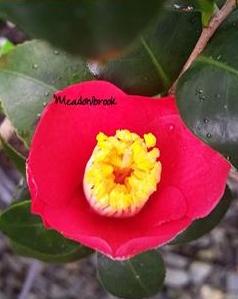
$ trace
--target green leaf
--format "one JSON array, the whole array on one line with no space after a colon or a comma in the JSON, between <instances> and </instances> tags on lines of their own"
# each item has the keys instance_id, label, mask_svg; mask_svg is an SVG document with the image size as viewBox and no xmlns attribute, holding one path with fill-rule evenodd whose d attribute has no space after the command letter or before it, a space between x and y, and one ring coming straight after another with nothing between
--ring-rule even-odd
<instances>
[{"instance_id":1,"label":"green leaf","mask_svg":"<svg viewBox=\"0 0 238 299\"><path fill-rule=\"evenodd\" d=\"M142 254L135 257L129 260L123 261L114 261L102 255L98 254L98 277L104 288L109 292L114 295L118 297L129 299L138 299L148 297L153 295L157 293L162 287L165 277L165 270L164 263L158 251L153 250Z\"/></svg>"},{"instance_id":2,"label":"green leaf","mask_svg":"<svg viewBox=\"0 0 238 299\"><path fill-rule=\"evenodd\" d=\"M61 263L69 262L80 259L92 253L92 250L91 250L65 238L61 235L54 231L45 229L39 217L35 216L30 213L30 201L26 201L19 203L13 205L1 214L0 219L0 228L10 239L16 251L25 256L36 258L40 260L48 262Z\"/></svg>"},{"instance_id":3,"label":"green leaf","mask_svg":"<svg viewBox=\"0 0 238 299\"><path fill-rule=\"evenodd\" d=\"M176 0L172 1L173 4L175 9L182 12L189 11L199 11L201 14L203 27L208 25L210 20L215 13L218 9L218 5L222 4L219 2L223 1L224 3L224 0L219 1L209 0Z\"/></svg>"},{"instance_id":4,"label":"green leaf","mask_svg":"<svg viewBox=\"0 0 238 299\"><path fill-rule=\"evenodd\" d=\"M38 0L30 1L26 0L10 1L0 0L0 11L5 17L26 31L26 33L33 37L47 40L57 47L91 58L100 58L117 53L130 44L158 13L159 9L164 0L150 0L149 4L144 1L132 0L128 1L120 0L103 0L97 1L79 0Z\"/></svg>"},{"instance_id":5,"label":"green leaf","mask_svg":"<svg viewBox=\"0 0 238 299\"><path fill-rule=\"evenodd\" d=\"M205 50L195 61L190 68L181 78L178 83L176 92L177 98L177 103L182 117L191 131L211 146L230 159L234 166L238 166L238 93L238 32L238 10L236 10L218 31L213 38Z\"/></svg>"},{"instance_id":6,"label":"green leaf","mask_svg":"<svg viewBox=\"0 0 238 299\"><path fill-rule=\"evenodd\" d=\"M63 253L51 255L40 252L32 249L28 247L22 246L22 245L15 242L10 242L12 247L16 254L26 257L38 259L38 260L49 263L67 263L74 262L83 258L84 258L93 253L93 251L91 251L87 248L79 245L77 249L68 250L65 254Z\"/></svg>"},{"instance_id":7,"label":"green leaf","mask_svg":"<svg viewBox=\"0 0 238 299\"><path fill-rule=\"evenodd\" d=\"M0 42L0 56L1 56L10 52L15 47L14 44L9 41L10 40L5 39L4 40Z\"/></svg>"},{"instance_id":8,"label":"green leaf","mask_svg":"<svg viewBox=\"0 0 238 299\"><path fill-rule=\"evenodd\" d=\"M216 4L214 0L199 0L197 1L202 13L202 22L204 26L208 26L209 22L214 14L216 12L217 8Z\"/></svg>"},{"instance_id":9,"label":"green leaf","mask_svg":"<svg viewBox=\"0 0 238 299\"><path fill-rule=\"evenodd\" d=\"M142 35L131 51L119 58L109 61L105 65L90 64L92 73L98 78L110 81L129 93L144 95L155 95L159 93L165 93L179 74L185 62L190 54L200 35L202 27L199 13L195 12L187 12L183 13L176 11L170 6L166 6L157 18L156 22Z\"/></svg>"},{"instance_id":10,"label":"green leaf","mask_svg":"<svg viewBox=\"0 0 238 299\"><path fill-rule=\"evenodd\" d=\"M8 54L0 58L0 83L1 81L0 97L4 111L16 129L19 135L29 143L33 131L40 114L50 98L55 91L71 84L82 81L92 79L92 75L90 75L85 62L78 58L66 54L54 48L50 47L47 43L39 41L31 41L18 46Z\"/></svg>"},{"instance_id":11,"label":"green leaf","mask_svg":"<svg viewBox=\"0 0 238 299\"><path fill-rule=\"evenodd\" d=\"M13 148L9 143L5 142L1 135L0 136L0 144L2 147L4 151L8 157L13 163L15 166L24 177L25 175L25 159L23 155L22 155Z\"/></svg>"},{"instance_id":12,"label":"green leaf","mask_svg":"<svg viewBox=\"0 0 238 299\"><path fill-rule=\"evenodd\" d=\"M231 204L232 200L232 194L229 188L227 187L224 195L222 199L215 209L206 217L202 219L194 221L192 225L175 239L175 240L170 243L172 245L176 245L185 243L193 241L199 238L208 233L218 225L221 220L222 220L229 208Z\"/></svg>"},{"instance_id":13,"label":"green leaf","mask_svg":"<svg viewBox=\"0 0 238 299\"><path fill-rule=\"evenodd\" d=\"M0 42L0 58L3 54L4 55L8 53L13 49L14 49L15 46L8 40L6 39L2 39ZM0 113L4 112L3 111L1 103L1 99L0 101Z\"/></svg>"}]
</instances>

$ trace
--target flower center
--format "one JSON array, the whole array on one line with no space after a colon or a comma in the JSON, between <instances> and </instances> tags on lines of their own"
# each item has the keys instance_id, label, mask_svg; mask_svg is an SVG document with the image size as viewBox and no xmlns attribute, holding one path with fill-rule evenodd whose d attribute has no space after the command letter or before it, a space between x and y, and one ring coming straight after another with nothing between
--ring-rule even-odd
<instances>
[{"instance_id":1,"label":"flower center","mask_svg":"<svg viewBox=\"0 0 238 299\"><path fill-rule=\"evenodd\" d=\"M127 130L117 130L115 136L108 136L103 133L99 133L96 138L97 144L86 166L84 177L84 190L86 198L93 209L97 212L102 215L114 217L129 217L138 213L143 207L153 192L157 191L157 184L159 183L161 174L161 164L158 160L160 152L156 145L156 137L151 133L145 134L142 138L138 135Z\"/></svg>"},{"instance_id":2,"label":"flower center","mask_svg":"<svg viewBox=\"0 0 238 299\"><path fill-rule=\"evenodd\" d=\"M113 174L115 178L115 183L120 184L125 184L126 181L125 181L128 176L129 178L133 171L131 168L116 168L115 170L114 168Z\"/></svg>"}]
</instances>

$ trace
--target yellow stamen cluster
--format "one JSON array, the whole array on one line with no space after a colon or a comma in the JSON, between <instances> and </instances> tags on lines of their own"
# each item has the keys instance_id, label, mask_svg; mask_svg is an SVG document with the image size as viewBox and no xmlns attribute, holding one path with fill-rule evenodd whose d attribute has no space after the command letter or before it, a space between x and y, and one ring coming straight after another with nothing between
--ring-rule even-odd
<instances>
[{"instance_id":1,"label":"yellow stamen cluster","mask_svg":"<svg viewBox=\"0 0 238 299\"><path fill-rule=\"evenodd\" d=\"M96 138L97 144L86 167L84 177L84 189L86 197L93 209L102 215L114 217L129 217L134 215L139 212L148 200L151 194L156 191L158 182L160 181L161 171L161 164L158 160L160 154L159 150L156 146L156 137L151 133L145 134L142 138L138 135L127 130L117 130L115 136L107 136L103 133L99 133Z\"/></svg>"}]
</instances>

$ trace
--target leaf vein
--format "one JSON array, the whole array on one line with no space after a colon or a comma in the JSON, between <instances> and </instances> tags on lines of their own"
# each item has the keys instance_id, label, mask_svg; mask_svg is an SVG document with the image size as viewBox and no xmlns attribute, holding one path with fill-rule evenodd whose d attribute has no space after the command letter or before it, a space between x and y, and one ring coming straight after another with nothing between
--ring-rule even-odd
<instances>
[{"instance_id":1,"label":"leaf vein","mask_svg":"<svg viewBox=\"0 0 238 299\"><path fill-rule=\"evenodd\" d=\"M138 274L136 270L132 264L130 260L128 260L127 263L136 280L144 291L145 291L146 294L150 294L146 287L142 281L139 274Z\"/></svg>"},{"instance_id":2,"label":"leaf vein","mask_svg":"<svg viewBox=\"0 0 238 299\"><path fill-rule=\"evenodd\" d=\"M166 89L170 86L170 80L166 73L165 72L163 68L156 57L155 56L152 50L149 46L145 39L142 36L141 38L141 42L147 53L151 59L153 64L155 67L159 75L163 82L163 84Z\"/></svg>"},{"instance_id":3,"label":"leaf vein","mask_svg":"<svg viewBox=\"0 0 238 299\"><path fill-rule=\"evenodd\" d=\"M210 57L206 57L206 56L201 55L197 58L196 62L206 63L212 65L216 67L224 70L237 76L238 76L238 70L237 70L229 65L226 64L222 62L216 60Z\"/></svg>"},{"instance_id":4,"label":"leaf vein","mask_svg":"<svg viewBox=\"0 0 238 299\"><path fill-rule=\"evenodd\" d=\"M35 78L29 76L22 73L21 73L14 71L5 69L1 69L0 72L0 73L4 73L18 77L31 81L47 88L47 89L51 89L52 91L56 91L57 89L57 88L46 83Z\"/></svg>"}]
</instances>

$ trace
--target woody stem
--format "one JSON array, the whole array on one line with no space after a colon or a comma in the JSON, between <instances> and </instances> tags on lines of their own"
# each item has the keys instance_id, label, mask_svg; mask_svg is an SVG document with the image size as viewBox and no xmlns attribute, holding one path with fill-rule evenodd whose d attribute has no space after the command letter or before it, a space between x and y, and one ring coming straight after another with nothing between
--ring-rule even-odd
<instances>
[{"instance_id":1,"label":"woody stem","mask_svg":"<svg viewBox=\"0 0 238 299\"><path fill-rule=\"evenodd\" d=\"M205 48L208 43L216 31L224 21L231 13L236 7L237 5L237 0L227 0L221 9L216 12L210 21L207 27L204 27L202 31L201 35L195 47L187 61L184 66L180 74L177 79L172 86L169 91L170 96L171 95L175 94L176 86L178 81L182 75L186 72L193 62L200 54Z\"/></svg>"}]
</instances>

